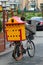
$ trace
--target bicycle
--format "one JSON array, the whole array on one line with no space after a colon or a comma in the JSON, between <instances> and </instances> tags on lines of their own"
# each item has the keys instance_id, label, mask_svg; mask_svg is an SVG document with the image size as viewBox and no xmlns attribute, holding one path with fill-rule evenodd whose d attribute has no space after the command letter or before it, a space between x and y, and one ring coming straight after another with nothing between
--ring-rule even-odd
<instances>
[{"instance_id":1,"label":"bicycle","mask_svg":"<svg viewBox=\"0 0 43 65\"><path fill-rule=\"evenodd\" d=\"M26 37L27 41L26 42L26 46L27 44L26 50L23 46L22 41L17 42L19 41L15 42L14 41L15 46L12 54L13 58L18 61L22 59L24 53L25 55L27 50L27 52L30 57L34 57L35 53L35 45L31 38L30 37L32 36L29 35L27 36Z\"/></svg>"},{"instance_id":2,"label":"bicycle","mask_svg":"<svg viewBox=\"0 0 43 65\"><path fill-rule=\"evenodd\" d=\"M12 54L13 58L18 61L22 59L24 53L26 54L26 50L28 52L28 54L30 57L33 57L35 53L35 45L34 45L34 42L31 40L35 37L33 37L33 33L28 29L29 27L27 26L27 29L25 29L25 23L23 22L24 21L24 18L22 18L21 19L19 17L15 16L9 19L8 22L5 23L6 27L5 27L5 31L6 31L6 38L7 38L7 41L10 41L13 42L14 45L16 45L14 46L14 49ZM24 47L23 43L24 41L26 41L26 47ZM27 32L26 31L29 31L29 34L27 35ZM25 32L26 32L26 35ZM25 40L23 41L23 40ZM33 38L32 38L33 37ZM23 41L23 42L22 42Z\"/></svg>"}]
</instances>

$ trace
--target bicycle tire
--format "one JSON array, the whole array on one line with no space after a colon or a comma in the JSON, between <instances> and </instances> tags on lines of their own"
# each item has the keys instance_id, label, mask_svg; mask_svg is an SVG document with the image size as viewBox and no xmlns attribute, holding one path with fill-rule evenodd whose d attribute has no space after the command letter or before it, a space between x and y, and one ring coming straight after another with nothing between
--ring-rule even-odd
<instances>
[{"instance_id":1,"label":"bicycle tire","mask_svg":"<svg viewBox=\"0 0 43 65\"><path fill-rule=\"evenodd\" d=\"M31 48L28 48L27 46L27 51L29 56L32 57L34 57L35 53L35 45L33 41L28 42L30 41L26 42L29 43L31 46ZM33 50L32 49L32 44L33 46ZM33 52L33 53L32 55L32 50Z\"/></svg>"},{"instance_id":2,"label":"bicycle tire","mask_svg":"<svg viewBox=\"0 0 43 65\"><path fill-rule=\"evenodd\" d=\"M15 60L18 61L22 59L23 55L22 53L19 53L19 47L20 46L16 45L13 51L13 54L12 55ZM17 58L16 56L17 53Z\"/></svg>"}]
</instances>

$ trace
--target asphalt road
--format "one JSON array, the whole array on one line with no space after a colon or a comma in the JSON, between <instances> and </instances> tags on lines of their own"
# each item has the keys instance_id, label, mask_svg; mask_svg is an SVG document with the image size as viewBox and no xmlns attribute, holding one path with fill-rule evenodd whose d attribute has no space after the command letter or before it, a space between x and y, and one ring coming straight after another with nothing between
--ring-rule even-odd
<instances>
[{"instance_id":1,"label":"asphalt road","mask_svg":"<svg viewBox=\"0 0 43 65\"><path fill-rule=\"evenodd\" d=\"M36 33L35 38L33 41L34 41L36 49L35 52L35 56L32 58L30 58L27 54L23 56L23 58L19 61L14 61L16 60L12 58L12 52L11 52L8 54L1 57L0 58L0 65L43 65L43 30L41 33L40 31Z\"/></svg>"}]
</instances>

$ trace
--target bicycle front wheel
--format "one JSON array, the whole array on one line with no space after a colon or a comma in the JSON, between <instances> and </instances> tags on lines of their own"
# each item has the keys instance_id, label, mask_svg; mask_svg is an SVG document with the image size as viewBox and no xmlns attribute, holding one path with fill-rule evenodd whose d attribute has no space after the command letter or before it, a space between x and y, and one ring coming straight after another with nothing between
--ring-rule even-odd
<instances>
[{"instance_id":1,"label":"bicycle front wheel","mask_svg":"<svg viewBox=\"0 0 43 65\"><path fill-rule=\"evenodd\" d=\"M28 47L27 48L28 54L30 57L34 57L35 53L35 46L33 41L28 42L30 41L26 42L28 43Z\"/></svg>"}]
</instances>

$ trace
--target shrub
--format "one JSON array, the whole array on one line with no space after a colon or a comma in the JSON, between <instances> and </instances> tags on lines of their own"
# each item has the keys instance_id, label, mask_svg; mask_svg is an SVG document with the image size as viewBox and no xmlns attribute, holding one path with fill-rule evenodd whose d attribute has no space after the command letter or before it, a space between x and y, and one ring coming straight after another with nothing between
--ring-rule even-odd
<instances>
[{"instance_id":1,"label":"shrub","mask_svg":"<svg viewBox=\"0 0 43 65\"><path fill-rule=\"evenodd\" d=\"M21 11L18 7L17 14L21 14Z\"/></svg>"}]
</instances>

